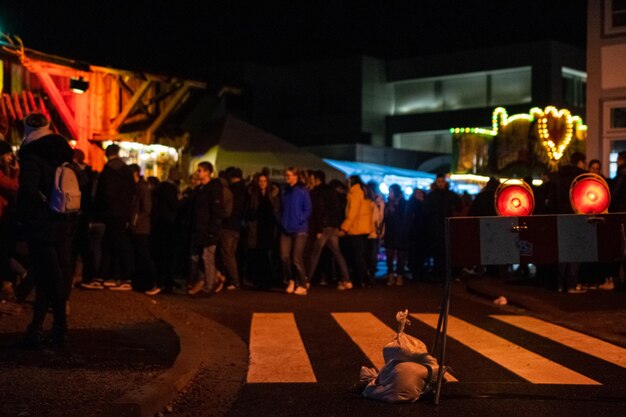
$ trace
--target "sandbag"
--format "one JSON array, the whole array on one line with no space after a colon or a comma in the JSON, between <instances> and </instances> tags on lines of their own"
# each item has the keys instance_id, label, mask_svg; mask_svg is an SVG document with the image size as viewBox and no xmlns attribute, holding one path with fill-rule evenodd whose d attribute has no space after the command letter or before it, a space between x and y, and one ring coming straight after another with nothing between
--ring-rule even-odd
<instances>
[{"instance_id":1,"label":"sandbag","mask_svg":"<svg viewBox=\"0 0 626 417\"><path fill-rule=\"evenodd\" d=\"M379 373L376 369L363 366L361 370L361 382L368 383L363 392L364 397L392 403L403 402L414 402L423 394L433 389L439 370L439 366L436 359L428 353L425 344L418 339L404 333L405 326L410 324L407 310L396 313L396 319L399 324L398 333L391 342L384 346L383 353L385 364Z\"/></svg>"}]
</instances>

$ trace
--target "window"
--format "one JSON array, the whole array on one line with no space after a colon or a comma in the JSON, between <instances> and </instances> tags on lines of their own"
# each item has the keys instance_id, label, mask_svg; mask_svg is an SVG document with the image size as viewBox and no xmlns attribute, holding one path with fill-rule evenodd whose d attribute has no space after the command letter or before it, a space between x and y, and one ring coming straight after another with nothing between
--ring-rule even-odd
<instances>
[{"instance_id":1,"label":"window","mask_svg":"<svg viewBox=\"0 0 626 417\"><path fill-rule=\"evenodd\" d=\"M605 0L604 27L605 34L611 34L626 33L626 0Z\"/></svg>"},{"instance_id":2,"label":"window","mask_svg":"<svg viewBox=\"0 0 626 417\"><path fill-rule=\"evenodd\" d=\"M394 84L395 102L394 114L400 114L423 113L484 107L496 105L504 105L530 103L532 99L531 67L520 67L503 70L460 74L449 76L398 82Z\"/></svg>"},{"instance_id":3,"label":"window","mask_svg":"<svg viewBox=\"0 0 626 417\"><path fill-rule=\"evenodd\" d=\"M626 135L626 100L621 101L612 101L604 103L604 109L603 113L604 117L603 124L604 135L608 138L614 138Z\"/></svg>"},{"instance_id":4,"label":"window","mask_svg":"<svg viewBox=\"0 0 626 417\"><path fill-rule=\"evenodd\" d=\"M525 68L493 72L490 76L491 94L489 104L493 106L500 105L530 103L532 99L531 67L523 67Z\"/></svg>"},{"instance_id":5,"label":"window","mask_svg":"<svg viewBox=\"0 0 626 417\"><path fill-rule=\"evenodd\" d=\"M486 75L476 75L472 76L461 76L442 80L442 90L444 106L444 110L453 110L476 107L485 107L487 104L487 79Z\"/></svg>"},{"instance_id":6,"label":"window","mask_svg":"<svg viewBox=\"0 0 626 417\"><path fill-rule=\"evenodd\" d=\"M428 152L443 153L452 153L452 138L450 132L447 130L442 130L440 131L430 131L416 132L393 134L393 147L397 149L401 149Z\"/></svg>"},{"instance_id":7,"label":"window","mask_svg":"<svg viewBox=\"0 0 626 417\"><path fill-rule=\"evenodd\" d=\"M567 105L582 108L586 108L586 82L587 76L585 72L574 70L563 66L562 71L563 101Z\"/></svg>"},{"instance_id":8,"label":"window","mask_svg":"<svg viewBox=\"0 0 626 417\"><path fill-rule=\"evenodd\" d=\"M413 82L399 83L395 85L395 114L419 113L438 111L442 109L442 100L437 91L438 86L436 81L411 81Z\"/></svg>"}]
</instances>

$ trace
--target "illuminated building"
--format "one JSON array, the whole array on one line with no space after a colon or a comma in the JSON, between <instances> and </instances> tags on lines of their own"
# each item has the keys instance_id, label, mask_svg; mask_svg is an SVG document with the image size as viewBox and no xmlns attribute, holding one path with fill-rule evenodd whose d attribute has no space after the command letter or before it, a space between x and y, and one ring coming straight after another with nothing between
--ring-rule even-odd
<instances>
[{"instance_id":1,"label":"illuminated building","mask_svg":"<svg viewBox=\"0 0 626 417\"><path fill-rule=\"evenodd\" d=\"M453 145L449 127L466 126L489 129L493 108L504 106L511 115L526 113L533 107L544 109L552 105L559 109L567 108L573 114L585 118L585 50L557 42L546 41L396 60L382 60L371 57L342 58L330 61L301 63L285 66L248 65L243 72L245 81L255 92L249 109L253 123L329 159L377 164L424 171L435 172L449 165Z\"/></svg>"}]
</instances>

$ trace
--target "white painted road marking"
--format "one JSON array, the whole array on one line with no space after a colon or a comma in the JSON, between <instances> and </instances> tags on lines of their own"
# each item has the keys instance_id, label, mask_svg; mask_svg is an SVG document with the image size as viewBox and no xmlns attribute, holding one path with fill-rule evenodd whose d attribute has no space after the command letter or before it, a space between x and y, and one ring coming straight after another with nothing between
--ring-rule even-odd
<instances>
[{"instance_id":1,"label":"white painted road marking","mask_svg":"<svg viewBox=\"0 0 626 417\"><path fill-rule=\"evenodd\" d=\"M448 336L456 340L521 377L533 383L547 384L601 385L600 383L510 342L496 335L457 318L449 315L448 326ZM410 314L415 318L434 328L437 328L438 314Z\"/></svg>"},{"instance_id":2,"label":"white painted road marking","mask_svg":"<svg viewBox=\"0 0 626 417\"><path fill-rule=\"evenodd\" d=\"M250 354L247 378L247 383L313 383L317 381L298 329L293 313L254 313L252 318L249 350Z\"/></svg>"},{"instance_id":3,"label":"white painted road marking","mask_svg":"<svg viewBox=\"0 0 626 417\"><path fill-rule=\"evenodd\" d=\"M381 321L371 313L367 312L349 312L347 313L332 313L333 317L342 328L359 347L376 368L380 370L385 364L382 351L383 347L394 339L397 333ZM445 379L450 382L458 382L458 380L448 373Z\"/></svg>"},{"instance_id":4,"label":"white painted road marking","mask_svg":"<svg viewBox=\"0 0 626 417\"><path fill-rule=\"evenodd\" d=\"M590 336L553 324L528 316L504 315L492 315L491 317L527 331L531 332L576 350L580 351L617 365L626 369L626 349L620 347Z\"/></svg>"}]
</instances>

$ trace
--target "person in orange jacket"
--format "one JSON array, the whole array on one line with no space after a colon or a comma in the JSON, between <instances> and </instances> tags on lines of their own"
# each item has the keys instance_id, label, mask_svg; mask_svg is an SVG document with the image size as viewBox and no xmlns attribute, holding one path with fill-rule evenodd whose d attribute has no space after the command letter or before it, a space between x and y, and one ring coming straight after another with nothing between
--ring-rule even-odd
<instances>
[{"instance_id":1,"label":"person in orange jacket","mask_svg":"<svg viewBox=\"0 0 626 417\"><path fill-rule=\"evenodd\" d=\"M341 230L345 233L350 255L349 257L352 268L352 281L362 285L371 284L371 277L367 265L367 241L368 237L373 231L373 210L372 199L369 193L368 187L364 184L359 176L350 176L348 182L349 186L349 190L347 198L346 217L341 226Z\"/></svg>"}]
</instances>

